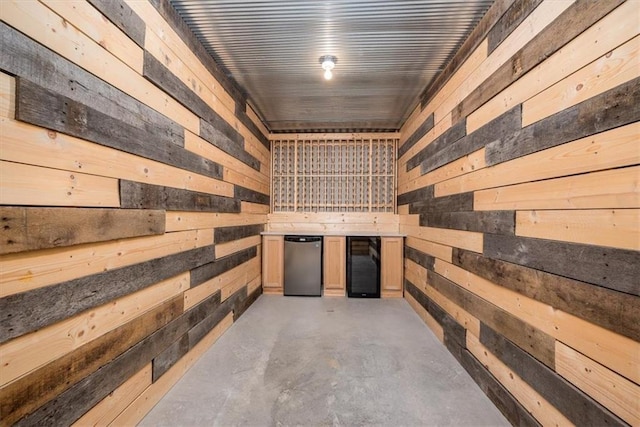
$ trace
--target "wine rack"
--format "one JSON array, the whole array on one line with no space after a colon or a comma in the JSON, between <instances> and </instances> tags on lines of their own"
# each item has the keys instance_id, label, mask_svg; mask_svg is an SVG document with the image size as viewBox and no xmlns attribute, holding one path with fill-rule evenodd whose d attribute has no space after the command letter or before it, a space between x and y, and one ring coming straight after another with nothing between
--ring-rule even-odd
<instances>
[{"instance_id":1,"label":"wine rack","mask_svg":"<svg viewBox=\"0 0 640 427\"><path fill-rule=\"evenodd\" d=\"M356 137L328 138L282 138L272 140L272 212L395 212L395 158L397 138Z\"/></svg>"}]
</instances>

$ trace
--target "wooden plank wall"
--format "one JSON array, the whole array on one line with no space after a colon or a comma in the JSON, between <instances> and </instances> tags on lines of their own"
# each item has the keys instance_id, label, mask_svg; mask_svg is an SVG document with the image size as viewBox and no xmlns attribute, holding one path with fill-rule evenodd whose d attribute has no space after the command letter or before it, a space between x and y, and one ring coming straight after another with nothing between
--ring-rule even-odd
<instances>
[{"instance_id":1,"label":"wooden plank wall","mask_svg":"<svg viewBox=\"0 0 640 427\"><path fill-rule=\"evenodd\" d=\"M9 0L2 3L0 74L0 216L2 221L0 263L0 424L51 425L134 425L261 293L261 235L269 210L270 152L266 130L233 82L222 73L165 0L146 1L96 0L67 2L52 0Z\"/></svg>"},{"instance_id":2,"label":"wooden plank wall","mask_svg":"<svg viewBox=\"0 0 640 427\"><path fill-rule=\"evenodd\" d=\"M398 155L398 204L401 231L407 234L405 253L405 298L514 425L640 425L640 123L640 18L638 1L513 0L496 2L442 76L423 95L422 102L402 129Z\"/></svg>"}]
</instances>

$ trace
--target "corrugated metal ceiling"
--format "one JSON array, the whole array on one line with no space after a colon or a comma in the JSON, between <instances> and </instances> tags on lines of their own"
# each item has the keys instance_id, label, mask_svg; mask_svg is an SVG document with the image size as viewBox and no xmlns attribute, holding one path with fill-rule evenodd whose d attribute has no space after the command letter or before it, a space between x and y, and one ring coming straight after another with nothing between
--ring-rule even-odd
<instances>
[{"instance_id":1,"label":"corrugated metal ceiling","mask_svg":"<svg viewBox=\"0 0 640 427\"><path fill-rule=\"evenodd\" d=\"M224 66L246 92L252 105L264 119L269 129L275 132L338 130L397 130L418 103L420 94L444 67L493 2L489 0L454 1L440 0L405 1L401 0L264 1L220 0L170 0L174 7L218 63ZM319 59L324 54L338 57L332 81L324 81Z\"/></svg>"}]
</instances>

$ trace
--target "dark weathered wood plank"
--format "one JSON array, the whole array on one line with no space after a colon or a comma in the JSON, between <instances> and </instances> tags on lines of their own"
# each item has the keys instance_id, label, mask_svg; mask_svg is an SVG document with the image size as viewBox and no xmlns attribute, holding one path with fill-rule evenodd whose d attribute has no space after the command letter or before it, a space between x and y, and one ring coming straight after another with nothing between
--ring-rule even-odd
<instances>
[{"instance_id":1,"label":"dark weathered wood plank","mask_svg":"<svg viewBox=\"0 0 640 427\"><path fill-rule=\"evenodd\" d=\"M200 266L214 259L213 245L195 249L129 266L103 272L54 285L0 298L0 342L6 341L72 316L86 310L140 290Z\"/></svg>"},{"instance_id":2,"label":"dark weathered wood plank","mask_svg":"<svg viewBox=\"0 0 640 427\"><path fill-rule=\"evenodd\" d=\"M250 294L244 299L240 300L235 304L234 309L234 322L259 298L262 293L262 287L260 286Z\"/></svg>"},{"instance_id":3,"label":"dark weathered wood plank","mask_svg":"<svg viewBox=\"0 0 640 427\"><path fill-rule=\"evenodd\" d=\"M436 212L420 214L420 226L452 229L488 233L513 235L515 230L515 211L482 211L480 212Z\"/></svg>"},{"instance_id":4,"label":"dark weathered wood plank","mask_svg":"<svg viewBox=\"0 0 640 427\"><path fill-rule=\"evenodd\" d=\"M530 325L508 312L488 302L449 280L432 271L428 271L428 285L431 286L443 295L481 321L487 324L518 345L538 360L553 369L555 365L555 339L534 326Z\"/></svg>"},{"instance_id":5,"label":"dark weathered wood plank","mask_svg":"<svg viewBox=\"0 0 640 427\"><path fill-rule=\"evenodd\" d=\"M141 236L163 234L165 230L165 212L160 210L137 210L74 208L46 208L8 207L0 207L0 238L2 242L0 246L0 254L4 254L104 241Z\"/></svg>"},{"instance_id":6,"label":"dark weathered wood plank","mask_svg":"<svg viewBox=\"0 0 640 427\"><path fill-rule=\"evenodd\" d=\"M231 269L244 263L257 256L257 247L251 247L224 257L215 260L215 261L203 264L191 270L190 285L191 287L195 287Z\"/></svg>"},{"instance_id":7,"label":"dark weathered wood plank","mask_svg":"<svg viewBox=\"0 0 640 427\"><path fill-rule=\"evenodd\" d=\"M259 235L264 229L264 225L260 224L253 225L248 225L224 227L219 227L214 230L214 240L215 244L219 244L236 240L251 236Z\"/></svg>"},{"instance_id":8,"label":"dark weathered wood plank","mask_svg":"<svg viewBox=\"0 0 640 427\"><path fill-rule=\"evenodd\" d=\"M144 22L123 0L88 0L88 2L94 6L98 10L137 44L144 49L144 44L146 27Z\"/></svg>"},{"instance_id":9,"label":"dark weathered wood plank","mask_svg":"<svg viewBox=\"0 0 640 427\"><path fill-rule=\"evenodd\" d=\"M260 204L266 205L270 205L270 199L269 195L264 194L244 187L238 185L234 185L234 197L239 200L244 201Z\"/></svg>"},{"instance_id":10,"label":"dark weathered wood plank","mask_svg":"<svg viewBox=\"0 0 640 427\"><path fill-rule=\"evenodd\" d=\"M521 105L514 107L470 134L458 140L442 146L435 146L430 150L431 145L427 147L427 151L431 151L427 157L421 162L421 174L423 175L475 151L490 144L497 145L511 140L513 135L520 133L522 121Z\"/></svg>"},{"instance_id":11,"label":"dark weathered wood plank","mask_svg":"<svg viewBox=\"0 0 640 427\"><path fill-rule=\"evenodd\" d=\"M404 257L411 260L417 264L428 270L434 270L435 257L424 253L414 248L405 245L404 250Z\"/></svg>"},{"instance_id":12,"label":"dark weathered wood plank","mask_svg":"<svg viewBox=\"0 0 640 427\"><path fill-rule=\"evenodd\" d=\"M260 171L260 161L244 150L244 137L228 123L191 89L159 61L149 53L145 51L143 73L146 78L190 110L200 117L200 130L199 134L202 138L256 170Z\"/></svg>"},{"instance_id":13,"label":"dark weathered wood plank","mask_svg":"<svg viewBox=\"0 0 640 427\"><path fill-rule=\"evenodd\" d=\"M485 234L483 252L486 257L497 259L521 265L550 273L559 275L637 296L640 296L640 252L614 248L530 238Z\"/></svg>"},{"instance_id":14,"label":"dark weathered wood plank","mask_svg":"<svg viewBox=\"0 0 640 427\"><path fill-rule=\"evenodd\" d=\"M187 45L192 52L236 102L245 102L246 96L242 89L233 78L232 75L226 68L215 61L212 56L200 42L172 5L169 0L149 0L159 13L171 27L180 37L183 42Z\"/></svg>"},{"instance_id":15,"label":"dark weathered wood plank","mask_svg":"<svg viewBox=\"0 0 640 427\"><path fill-rule=\"evenodd\" d=\"M165 302L127 323L91 341L72 352L42 367L35 370L0 389L0 412L2 413L3 423L9 425L32 412L72 386L136 344L146 337L178 317L183 311L183 296L178 296Z\"/></svg>"},{"instance_id":16,"label":"dark weathered wood plank","mask_svg":"<svg viewBox=\"0 0 640 427\"><path fill-rule=\"evenodd\" d=\"M459 360L462 354L462 349L466 348L466 329L437 304L415 286L414 284L405 279L405 289L443 328L444 336L444 343L448 350Z\"/></svg>"},{"instance_id":17,"label":"dark weathered wood plank","mask_svg":"<svg viewBox=\"0 0 640 427\"><path fill-rule=\"evenodd\" d=\"M402 157L408 150L412 147L427 133L434 127L434 112L427 117L427 118L413 133L412 135L408 137L406 141L402 146L398 148L398 158Z\"/></svg>"},{"instance_id":18,"label":"dark weathered wood plank","mask_svg":"<svg viewBox=\"0 0 640 427\"><path fill-rule=\"evenodd\" d=\"M452 118L454 122L467 116L546 59L611 11L625 0L618 0L603 1L595 0L584 0L576 2L544 29L480 85L454 109Z\"/></svg>"},{"instance_id":19,"label":"dark weathered wood plank","mask_svg":"<svg viewBox=\"0 0 640 427\"><path fill-rule=\"evenodd\" d=\"M397 203L399 206L402 205L418 203L423 201L432 200L434 196L434 185L429 186L425 187L402 194L397 196Z\"/></svg>"},{"instance_id":20,"label":"dark weathered wood plank","mask_svg":"<svg viewBox=\"0 0 640 427\"><path fill-rule=\"evenodd\" d=\"M213 295L139 342L124 353L115 358L109 363L85 378L17 423L17 425L70 425L91 408L128 379L140 370L191 328L205 318L220 305L220 292Z\"/></svg>"},{"instance_id":21,"label":"dark weathered wood plank","mask_svg":"<svg viewBox=\"0 0 640 427\"><path fill-rule=\"evenodd\" d=\"M489 32L487 35L488 47L488 56L512 33L515 28L517 28L542 1L543 0L516 0L502 16Z\"/></svg>"},{"instance_id":22,"label":"dark weathered wood plank","mask_svg":"<svg viewBox=\"0 0 640 427\"><path fill-rule=\"evenodd\" d=\"M253 121L246 112L246 101L237 101L236 104L235 114L239 121L260 141L265 148L270 151L271 147L271 144L267 136L265 136L257 125ZM266 127L267 127L265 123L261 123Z\"/></svg>"},{"instance_id":23,"label":"dark weathered wood plank","mask_svg":"<svg viewBox=\"0 0 640 427\"><path fill-rule=\"evenodd\" d=\"M109 147L218 179L223 178L223 169L221 165L197 155L164 139L156 139L157 134L149 133L144 129L135 127L78 102L37 85L19 77L16 81L16 119L85 139Z\"/></svg>"},{"instance_id":24,"label":"dark weathered wood plank","mask_svg":"<svg viewBox=\"0 0 640 427\"><path fill-rule=\"evenodd\" d=\"M461 364L481 389L513 426L526 427L536 427L541 426L537 421L518 401L468 350L464 350L462 356Z\"/></svg>"},{"instance_id":25,"label":"dark weathered wood plank","mask_svg":"<svg viewBox=\"0 0 640 427\"><path fill-rule=\"evenodd\" d=\"M184 147L184 130L182 126L157 111L111 85L5 24L0 21L0 38L2 42L3 53L0 57L0 68L10 74L24 78L44 88L69 98L129 125L144 131L147 139L169 142Z\"/></svg>"},{"instance_id":26,"label":"dark weathered wood plank","mask_svg":"<svg viewBox=\"0 0 640 427\"><path fill-rule=\"evenodd\" d=\"M513 133L509 136L491 142L486 145L485 157L487 166L490 166L568 142L640 120L640 78L636 78L628 82L528 126L520 131Z\"/></svg>"},{"instance_id":27,"label":"dark weathered wood plank","mask_svg":"<svg viewBox=\"0 0 640 427\"><path fill-rule=\"evenodd\" d=\"M241 205L239 201L232 198L187 190L169 187L153 185L125 180L120 180L120 193L121 207L128 209L162 209L172 211L188 211L234 213L239 213L241 210Z\"/></svg>"},{"instance_id":28,"label":"dark weathered wood plank","mask_svg":"<svg viewBox=\"0 0 640 427\"><path fill-rule=\"evenodd\" d=\"M409 171L435 155L446 147L463 138L466 134L466 124L465 119L457 123L447 130L441 135L436 138L428 145L408 160L406 164L406 170Z\"/></svg>"},{"instance_id":29,"label":"dark weathered wood plank","mask_svg":"<svg viewBox=\"0 0 640 427\"><path fill-rule=\"evenodd\" d=\"M616 416L550 369L525 352L516 345L485 324L481 322L480 337L480 342L551 404L576 425L613 426L622 426L626 424Z\"/></svg>"},{"instance_id":30,"label":"dark weathered wood plank","mask_svg":"<svg viewBox=\"0 0 640 427\"><path fill-rule=\"evenodd\" d=\"M557 309L571 314L640 342L640 323L638 317L639 302L637 297L625 293L619 292L504 261L488 258L470 251L454 248L453 253L453 263L460 267L494 283L551 306Z\"/></svg>"},{"instance_id":31,"label":"dark weathered wood plank","mask_svg":"<svg viewBox=\"0 0 640 427\"><path fill-rule=\"evenodd\" d=\"M260 161L244 150L243 145L235 142L228 138L227 135L220 131L217 127L202 119L200 121L200 135L203 139L256 170L260 171Z\"/></svg>"},{"instance_id":32,"label":"dark weathered wood plank","mask_svg":"<svg viewBox=\"0 0 640 427\"><path fill-rule=\"evenodd\" d=\"M496 0L489 9L451 60L446 67L426 89L421 95L421 108L424 109L431 99L440 91L453 75L475 50L485 38L490 30L507 10L513 4L514 0Z\"/></svg>"},{"instance_id":33,"label":"dark weathered wood plank","mask_svg":"<svg viewBox=\"0 0 640 427\"><path fill-rule=\"evenodd\" d=\"M446 196L428 199L425 199L411 203L409 209L410 214L442 213L447 212L468 212L473 211L473 193L469 192L467 193L462 193Z\"/></svg>"}]
</instances>

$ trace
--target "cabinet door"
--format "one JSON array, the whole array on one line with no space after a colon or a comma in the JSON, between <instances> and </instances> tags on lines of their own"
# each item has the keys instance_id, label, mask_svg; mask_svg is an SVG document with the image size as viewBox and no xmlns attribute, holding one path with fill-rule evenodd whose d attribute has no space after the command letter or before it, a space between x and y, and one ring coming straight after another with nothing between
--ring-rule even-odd
<instances>
[{"instance_id":1,"label":"cabinet door","mask_svg":"<svg viewBox=\"0 0 640 427\"><path fill-rule=\"evenodd\" d=\"M263 283L263 292L266 294L283 294L284 260L284 236L280 235L263 235L262 261L263 265L262 277Z\"/></svg>"},{"instance_id":2,"label":"cabinet door","mask_svg":"<svg viewBox=\"0 0 640 427\"><path fill-rule=\"evenodd\" d=\"M325 236L323 243L323 259L324 269L323 273L324 291L324 296L344 296L346 287L346 236Z\"/></svg>"},{"instance_id":3,"label":"cabinet door","mask_svg":"<svg viewBox=\"0 0 640 427\"><path fill-rule=\"evenodd\" d=\"M381 278L381 297L403 297L403 237L381 237Z\"/></svg>"}]
</instances>

